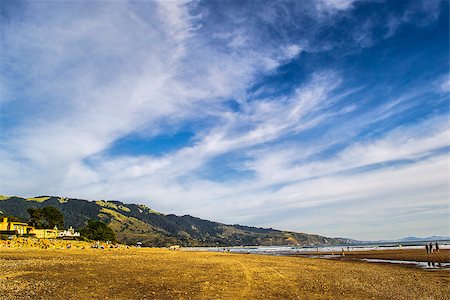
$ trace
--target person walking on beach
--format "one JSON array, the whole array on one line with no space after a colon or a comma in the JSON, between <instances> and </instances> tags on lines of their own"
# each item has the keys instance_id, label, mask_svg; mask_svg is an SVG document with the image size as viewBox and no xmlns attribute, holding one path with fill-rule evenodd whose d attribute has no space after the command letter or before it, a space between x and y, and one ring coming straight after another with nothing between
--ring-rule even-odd
<instances>
[{"instance_id":1,"label":"person walking on beach","mask_svg":"<svg viewBox=\"0 0 450 300\"><path fill-rule=\"evenodd\" d=\"M439 253L439 249L438 242L436 242L435 245L435 249L436 253Z\"/></svg>"},{"instance_id":2,"label":"person walking on beach","mask_svg":"<svg viewBox=\"0 0 450 300\"><path fill-rule=\"evenodd\" d=\"M429 248L430 253L433 253L433 246L431 242L430 241Z\"/></svg>"},{"instance_id":3,"label":"person walking on beach","mask_svg":"<svg viewBox=\"0 0 450 300\"><path fill-rule=\"evenodd\" d=\"M425 244L425 246L427 254L429 254L429 248L428 244Z\"/></svg>"}]
</instances>

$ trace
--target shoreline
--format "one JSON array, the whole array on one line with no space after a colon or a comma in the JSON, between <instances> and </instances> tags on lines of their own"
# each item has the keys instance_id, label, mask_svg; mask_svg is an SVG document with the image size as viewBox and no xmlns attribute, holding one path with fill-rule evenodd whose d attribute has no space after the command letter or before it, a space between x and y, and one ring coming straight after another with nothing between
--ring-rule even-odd
<instances>
[{"instance_id":1,"label":"shoreline","mask_svg":"<svg viewBox=\"0 0 450 300\"><path fill-rule=\"evenodd\" d=\"M318 256L332 256L340 257L346 259L368 259L391 260L408 261L423 262L446 263L450 263L450 249L443 249L438 253L427 254L425 250L411 249L398 249L396 250L379 250L357 251L344 251L342 256L342 252L324 252L319 254L315 252L307 252L303 253L287 254L287 256L305 256L309 257Z\"/></svg>"},{"instance_id":2,"label":"shoreline","mask_svg":"<svg viewBox=\"0 0 450 300\"><path fill-rule=\"evenodd\" d=\"M314 259L320 259L340 261L358 262L362 262L374 264L395 265L402 267L406 267L431 270L450 270L450 249L442 249L437 253L426 253L426 251L421 249L408 249L402 248L390 249L380 248L376 250L356 250L336 252L326 252L308 251L294 252L272 251L238 252L228 251L224 247L225 251L219 251L219 248L213 248L213 251L206 249L202 250L193 248L185 248L181 251L192 252L203 252L259 255L289 257L300 257ZM253 249L242 247L238 249ZM257 250L257 247L252 248Z\"/></svg>"},{"instance_id":3,"label":"shoreline","mask_svg":"<svg viewBox=\"0 0 450 300\"><path fill-rule=\"evenodd\" d=\"M384 250L388 253L383 253L383 249L378 251L370 251L355 253L344 253L344 255L332 253L318 254L312 254L286 255L289 256L306 257L316 259L327 259L339 261L351 261L372 263L390 265L395 265L414 268L423 269L434 271L439 270L450 270L450 251L448 250L443 253L429 254L425 256L415 251L400 250L402 253L392 253L388 250Z\"/></svg>"}]
</instances>

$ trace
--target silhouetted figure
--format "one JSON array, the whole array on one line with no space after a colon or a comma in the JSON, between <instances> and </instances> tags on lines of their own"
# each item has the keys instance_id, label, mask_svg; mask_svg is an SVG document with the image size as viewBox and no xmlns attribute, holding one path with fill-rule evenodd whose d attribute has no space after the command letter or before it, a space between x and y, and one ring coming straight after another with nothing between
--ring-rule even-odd
<instances>
[{"instance_id":1,"label":"silhouetted figure","mask_svg":"<svg viewBox=\"0 0 450 300\"><path fill-rule=\"evenodd\" d=\"M427 254L429 254L429 248L427 243L425 246Z\"/></svg>"},{"instance_id":2,"label":"silhouetted figure","mask_svg":"<svg viewBox=\"0 0 450 300\"><path fill-rule=\"evenodd\" d=\"M430 253L433 253L433 245L430 241L429 248Z\"/></svg>"},{"instance_id":3,"label":"silhouetted figure","mask_svg":"<svg viewBox=\"0 0 450 300\"><path fill-rule=\"evenodd\" d=\"M435 244L435 249L438 254L439 252L439 246L437 241Z\"/></svg>"}]
</instances>

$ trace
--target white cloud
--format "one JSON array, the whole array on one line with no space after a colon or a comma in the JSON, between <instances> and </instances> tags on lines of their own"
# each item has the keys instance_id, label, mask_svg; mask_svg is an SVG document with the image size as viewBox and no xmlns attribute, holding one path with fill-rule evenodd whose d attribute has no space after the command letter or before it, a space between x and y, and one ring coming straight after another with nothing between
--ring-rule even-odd
<instances>
[{"instance_id":1,"label":"white cloud","mask_svg":"<svg viewBox=\"0 0 450 300\"><path fill-rule=\"evenodd\" d=\"M408 24L412 24L416 26L424 27L429 25L433 23L438 19L441 12L441 7L444 1L440 0L419 0L408 3L407 8L399 14L391 14L388 18L386 23L386 27L387 31L384 37L388 38L394 35L402 25Z\"/></svg>"},{"instance_id":2,"label":"white cloud","mask_svg":"<svg viewBox=\"0 0 450 300\"><path fill-rule=\"evenodd\" d=\"M317 222L321 228L322 233L334 236L339 235L351 236L355 230L354 226L360 226L364 223L364 229L359 228L358 234L353 236L360 239L398 238L412 232L424 235L432 235L434 230L443 234L448 234L447 219L441 217L446 214L448 191L447 185L449 177L447 170L442 166L448 164L448 155L443 155L435 158L414 164L378 169L353 175L332 175L310 181L289 186L278 193L289 196L284 206L279 209L285 212L291 211L299 214L274 220L272 224L279 223L285 223L284 228L297 227L307 231L315 227ZM433 230L427 224L428 210L435 210L440 214L439 219L435 213L433 220ZM394 223L396 227L391 233L389 229ZM418 208L422 213L411 213ZM313 209L319 205L321 209ZM398 220L400 214L402 219Z\"/></svg>"},{"instance_id":3,"label":"white cloud","mask_svg":"<svg viewBox=\"0 0 450 300\"><path fill-rule=\"evenodd\" d=\"M426 221L416 221L423 216L414 212L415 207L423 207L425 216L431 209L439 210L447 204L448 184L448 172L444 166L448 163L448 154L442 154L430 159L414 162L434 149L449 145L446 130L439 120L431 136L421 133L415 134L420 126L429 127L423 124L405 129L405 137L400 137L394 132L370 143L351 146L333 159L307 163L307 159L316 149L305 150L293 149L276 151L270 148L251 165L241 166L255 171L255 177L228 182L215 182L197 177L193 169L205 162L200 152L184 150L172 157L156 160L129 159L101 166L102 177L107 182L87 185L82 190L95 198L102 196L123 199L151 199L147 204L169 212L188 213L225 222L280 227L284 229L317 232L327 235L345 235L357 238L394 238L412 231L426 235L434 234L426 225ZM375 163L387 163L393 160L413 160L409 163L353 172L346 172L354 168L369 166ZM392 236L388 236L387 223L394 222L400 213L399 209L403 209L402 223ZM445 219L435 218L433 228L443 234L447 234ZM357 235L353 234L355 222L360 225ZM380 229L376 230L368 225L379 222ZM377 216L367 217L367 211L373 211ZM334 212L326 207L336 207ZM67 190L74 184L71 180ZM78 193L77 187L73 192Z\"/></svg>"},{"instance_id":4,"label":"white cloud","mask_svg":"<svg viewBox=\"0 0 450 300\"><path fill-rule=\"evenodd\" d=\"M353 7L355 0L319 0L317 1L316 2L316 6L320 11L331 12L345 10L351 9Z\"/></svg>"},{"instance_id":5,"label":"white cloud","mask_svg":"<svg viewBox=\"0 0 450 300\"><path fill-rule=\"evenodd\" d=\"M279 65L277 59L287 61L287 57L277 57L277 49L263 48L258 54L253 51L246 55L237 55L211 47L193 24L196 17L189 15L187 7L181 2L126 3L116 2L103 6L94 3L89 9L78 3L62 6L39 2L30 3L19 24L10 22L5 29L5 45L4 60L15 73L25 74L24 81L32 83L20 90L15 105L36 113L30 118L21 120L4 141L2 147L5 152L14 153L6 158L5 164L21 165L26 160L31 178L36 186L50 185L56 187L62 182L71 182L62 176L68 170L71 175L77 170L90 173L82 161L106 149L118 138L136 130L150 130L156 134L166 121L176 123L186 119L201 118L211 113L206 107L215 107L214 103L241 92L257 72L268 70L263 62L270 59L275 66ZM45 18L46 14L57 14L58 18ZM13 75L6 84L13 84ZM9 185L8 190L15 190L14 185ZM208 147L214 147L211 139Z\"/></svg>"},{"instance_id":6,"label":"white cloud","mask_svg":"<svg viewBox=\"0 0 450 300\"><path fill-rule=\"evenodd\" d=\"M299 45L295 44L291 44L291 45L284 47L283 52L285 56L287 59L291 59L295 57L300 54L301 50L302 52L302 47Z\"/></svg>"},{"instance_id":7,"label":"white cloud","mask_svg":"<svg viewBox=\"0 0 450 300\"><path fill-rule=\"evenodd\" d=\"M442 92L449 93L450 91L450 77L449 75L445 75L441 80L440 89Z\"/></svg>"}]
</instances>

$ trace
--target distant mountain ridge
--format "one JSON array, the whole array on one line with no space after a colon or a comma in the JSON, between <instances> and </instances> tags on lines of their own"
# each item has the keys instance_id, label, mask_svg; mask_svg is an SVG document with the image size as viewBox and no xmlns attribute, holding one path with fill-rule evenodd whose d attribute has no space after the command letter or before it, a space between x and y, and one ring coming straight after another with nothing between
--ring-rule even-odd
<instances>
[{"instance_id":1,"label":"distant mountain ridge","mask_svg":"<svg viewBox=\"0 0 450 300\"><path fill-rule=\"evenodd\" d=\"M342 238L330 238L312 234L276 230L271 228L259 228L240 225L229 225L205 220L188 215L178 216L171 214L166 215L155 211L144 205L138 204L126 204L119 201L91 201L80 199L50 196L42 196L31 198L0 196L0 215L17 217L25 221L29 220L28 208L38 208L46 206L55 206L64 214L66 227L71 226L77 229L84 227L89 219L99 219L105 222L115 231L118 241L130 244L140 241L147 246L166 246L176 244L187 246L227 246L256 245L260 246L291 245L317 245L322 244L333 245L349 243L354 243L354 240Z\"/></svg>"},{"instance_id":2,"label":"distant mountain ridge","mask_svg":"<svg viewBox=\"0 0 450 300\"><path fill-rule=\"evenodd\" d=\"M376 244L391 244L408 243L423 242L446 241L450 241L450 237L446 236L430 236L428 237L407 237L398 239L388 240L376 240L358 241L358 244L367 244L371 245Z\"/></svg>"},{"instance_id":3,"label":"distant mountain ridge","mask_svg":"<svg viewBox=\"0 0 450 300\"><path fill-rule=\"evenodd\" d=\"M435 241L446 240L450 240L450 237L442 236L431 236L427 237L408 237L396 240L393 241L404 242L408 242L425 241Z\"/></svg>"}]
</instances>

